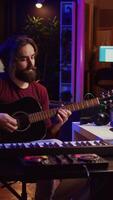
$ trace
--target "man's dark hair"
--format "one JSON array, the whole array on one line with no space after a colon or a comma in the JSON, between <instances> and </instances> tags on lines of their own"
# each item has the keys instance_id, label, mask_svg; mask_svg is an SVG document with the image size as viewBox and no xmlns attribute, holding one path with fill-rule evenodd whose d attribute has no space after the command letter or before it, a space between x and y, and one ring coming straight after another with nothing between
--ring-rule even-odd
<instances>
[{"instance_id":1,"label":"man's dark hair","mask_svg":"<svg viewBox=\"0 0 113 200\"><path fill-rule=\"evenodd\" d=\"M5 43L0 46L0 59L1 59L3 63L5 68L4 70L7 71L7 69L9 65L9 63L11 59L16 57L17 55L18 57L18 53L21 47L25 46L27 44L31 44L33 47L35 51L35 52L37 56L38 50L37 46L33 39L28 37L29 36L23 35L21 36L15 36L8 39Z\"/></svg>"}]
</instances>

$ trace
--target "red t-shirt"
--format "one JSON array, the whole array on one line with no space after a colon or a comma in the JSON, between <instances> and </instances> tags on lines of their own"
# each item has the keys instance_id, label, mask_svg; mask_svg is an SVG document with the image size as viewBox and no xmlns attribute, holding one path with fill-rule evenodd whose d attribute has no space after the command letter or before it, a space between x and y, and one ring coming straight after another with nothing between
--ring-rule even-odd
<instances>
[{"instance_id":1,"label":"red t-shirt","mask_svg":"<svg viewBox=\"0 0 113 200\"><path fill-rule=\"evenodd\" d=\"M0 79L0 112L4 112L9 114L13 116L19 120L19 124L20 126L17 132L11 133L5 131L1 131L1 137L3 142L6 141L12 142L14 141L19 142L36 140L45 137L45 127L48 128L52 125L50 119L44 120L39 120L43 118L43 111L40 110L48 110L49 108L49 101L48 94L46 89L43 85L38 82L32 82L29 86L28 88L24 89L19 88L18 86L13 83L10 79ZM36 116L33 114L36 113ZM38 123L37 121L38 118Z\"/></svg>"}]
</instances>

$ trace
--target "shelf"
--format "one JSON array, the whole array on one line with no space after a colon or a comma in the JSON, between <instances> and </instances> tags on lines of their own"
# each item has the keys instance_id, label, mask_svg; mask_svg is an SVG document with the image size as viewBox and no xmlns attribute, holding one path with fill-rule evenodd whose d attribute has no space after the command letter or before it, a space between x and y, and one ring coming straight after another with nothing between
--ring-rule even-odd
<instances>
[{"instance_id":1,"label":"shelf","mask_svg":"<svg viewBox=\"0 0 113 200\"><path fill-rule=\"evenodd\" d=\"M73 30L75 30L75 23L73 23L74 12L75 8L75 3L72 1L67 1L63 2L63 0L60 4L60 17L61 15L60 24L60 88L59 95L61 99L68 98L70 97L70 101L73 94L73 88L74 88L72 79L74 70L72 69L74 68L73 63L72 57L73 45L74 43ZM65 94L67 95L64 95Z\"/></svg>"}]
</instances>

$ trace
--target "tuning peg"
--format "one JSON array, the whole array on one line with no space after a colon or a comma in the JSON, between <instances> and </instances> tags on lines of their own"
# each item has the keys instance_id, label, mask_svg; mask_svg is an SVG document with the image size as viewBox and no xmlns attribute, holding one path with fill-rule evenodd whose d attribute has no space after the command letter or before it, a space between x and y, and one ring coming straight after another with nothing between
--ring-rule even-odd
<instances>
[{"instance_id":1,"label":"tuning peg","mask_svg":"<svg viewBox=\"0 0 113 200\"><path fill-rule=\"evenodd\" d=\"M111 96L111 92L109 90L107 93L108 98L109 97Z\"/></svg>"}]
</instances>

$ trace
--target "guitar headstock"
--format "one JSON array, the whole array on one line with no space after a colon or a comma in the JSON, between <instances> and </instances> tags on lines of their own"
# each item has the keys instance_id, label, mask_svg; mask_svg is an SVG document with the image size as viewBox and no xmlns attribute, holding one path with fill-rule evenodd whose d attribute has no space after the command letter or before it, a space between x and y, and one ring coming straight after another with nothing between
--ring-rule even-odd
<instances>
[{"instance_id":1,"label":"guitar headstock","mask_svg":"<svg viewBox=\"0 0 113 200\"><path fill-rule=\"evenodd\" d=\"M113 90L105 92L102 92L100 100L100 104L102 104L108 108L112 107L113 105Z\"/></svg>"}]
</instances>

